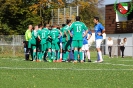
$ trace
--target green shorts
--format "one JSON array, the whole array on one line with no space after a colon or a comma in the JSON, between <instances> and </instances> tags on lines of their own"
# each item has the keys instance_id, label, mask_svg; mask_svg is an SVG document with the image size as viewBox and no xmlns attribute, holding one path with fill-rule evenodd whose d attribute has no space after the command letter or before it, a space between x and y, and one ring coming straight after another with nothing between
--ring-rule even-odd
<instances>
[{"instance_id":1,"label":"green shorts","mask_svg":"<svg viewBox=\"0 0 133 88\"><path fill-rule=\"evenodd\" d=\"M59 45L59 43L55 41L53 41L52 44L52 49L59 50L60 50Z\"/></svg>"},{"instance_id":2,"label":"green shorts","mask_svg":"<svg viewBox=\"0 0 133 88\"><path fill-rule=\"evenodd\" d=\"M45 43L43 44L41 44L41 51L46 51L47 47L46 49L47 44Z\"/></svg>"},{"instance_id":3,"label":"green shorts","mask_svg":"<svg viewBox=\"0 0 133 88\"><path fill-rule=\"evenodd\" d=\"M71 49L71 41L69 40L67 41L62 43L63 49L63 50L67 50L66 51Z\"/></svg>"},{"instance_id":4,"label":"green shorts","mask_svg":"<svg viewBox=\"0 0 133 88\"><path fill-rule=\"evenodd\" d=\"M52 42L48 41L46 43L46 49L50 49L51 47L51 43Z\"/></svg>"},{"instance_id":5,"label":"green shorts","mask_svg":"<svg viewBox=\"0 0 133 88\"><path fill-rule=\"evenodd\" d=\"M73 48L82 48L83 44L83 41L81 40L73 40L72 43Z\"/></svg>"}]
</instances>

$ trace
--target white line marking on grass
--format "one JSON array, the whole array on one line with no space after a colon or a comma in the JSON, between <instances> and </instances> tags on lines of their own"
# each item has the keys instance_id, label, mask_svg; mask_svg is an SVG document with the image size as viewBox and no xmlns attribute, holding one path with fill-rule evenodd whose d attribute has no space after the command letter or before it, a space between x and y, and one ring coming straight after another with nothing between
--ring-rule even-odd
<instances>
[{"instance_id":1,"label":"white line marking on grass","mask_svg":"<svg viewBox=\"0 0 133 88\"><path fill-rule=\"evenodd\" d=\"M125 70L129 71L133 71L133 69L85 69L71 68L28 68L14 67L0 67L0 69L6 69L11 70L9 69L14 70L73 70L82 71L80 70L85 71L89 70L94 71L101 71L99 70L108 71L121 71Z\"/></svg>"},{"instance_id":2,"label":"white line marking on grass","mask_svg":"<svg viewBox=\"0 0 133 88\"><path fill-rule=\"evenodd\" d=\"M102 64L106 64L118 66L129 66L133 67L133 65L128 65L122 64L118 64L106 63L99 63Z\"/></svg>"}]
</instances>

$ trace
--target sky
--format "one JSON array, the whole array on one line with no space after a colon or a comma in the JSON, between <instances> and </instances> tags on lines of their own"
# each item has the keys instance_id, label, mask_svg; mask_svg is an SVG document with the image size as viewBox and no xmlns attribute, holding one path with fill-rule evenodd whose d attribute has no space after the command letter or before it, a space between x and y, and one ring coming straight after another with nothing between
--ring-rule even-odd
<instances>
[{"instance_id":1,"label":"sky","mask_svg":"<svg viewBox=\"0 0 133 88\"><path fill-rule=\"evenodd\" d=\"M111 4L113 4L117 1L115 0L104 0L104 5ZM132 0L117 0L119 3L119 1L122 2L128 2Z\"/></svg>"}]
</instances>

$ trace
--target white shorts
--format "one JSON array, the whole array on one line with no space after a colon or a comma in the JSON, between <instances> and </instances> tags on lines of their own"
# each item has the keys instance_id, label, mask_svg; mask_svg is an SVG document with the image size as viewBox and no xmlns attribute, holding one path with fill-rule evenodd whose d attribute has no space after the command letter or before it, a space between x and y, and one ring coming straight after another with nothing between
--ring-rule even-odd
<instances>
[{"instance_id":1,"label":"white shorts","mask_svg":"<svg viewBox=\"0 0 133 88\"><path fill-rule=\"evenodd\" d=\"M62 43L60 43L60 49L62 49Z\"/></svg>"},{"instance_id":2,"label":"white shorts","mask_svg":"<svg viewBox=\"0 0 133 88\"><path fill-rule=\"evenodd\" d=\"M96 42L96 48L100 48L101 47L102 39L97 39Z\"/></svg>"},{"instance_id":3,"label":"white shorts","mask_svg":"<svg viewBox=\"0 0 133 88\"><path fill-rule=\"evenodd\" d=\"M89 46L90 45L86 44L82 46L82 50L89 50Z\"/></svg>"}]
</instances>

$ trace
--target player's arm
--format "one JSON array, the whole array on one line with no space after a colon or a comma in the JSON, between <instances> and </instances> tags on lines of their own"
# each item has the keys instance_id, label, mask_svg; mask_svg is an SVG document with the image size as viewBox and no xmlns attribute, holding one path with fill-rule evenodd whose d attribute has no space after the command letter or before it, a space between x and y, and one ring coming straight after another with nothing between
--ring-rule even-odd
<instances>
[{"instance_id":1,"label":"player's arm","mask_svg":"<svg viewBox=\"0 0 133 88\"><path fill-rule=\"evenodd\" d=\"M83 28L85 31L84 35L83 36L83 37L87 35L88 33L88 29L84 23L83 24Z\"/></svg>"},{"instance_id":2,"label":"player's arm","mask_svg":"<svg viewBox=\"0 0 133 88\"><path fill-rule=\"evenodd\" d=\"M70 26L68 31L71 37L73 37L73 34L69 31L72 31L74 27L73 28L74 24L73 22Z\"/></svg>"},{"instance_id":3,"label":"player's arm","mask_svg":"<svg viewBox=\"0 0 133 88\"><path fill-rule=\"evenodd\" d=\"M62 36L62 32L59 30L58 30L60 35L59 35L58 39L59 38Z\"/></svg>"},{"instance_id":4,"label":"player's arm","mask_svg":"<svg viewBox=\"0 0 133 88\"><path fill-rule=\"evenodd\" d=\"M68 31L64 31L64 35L66 36L66 40L68 41L68 36L66 32Z\"/></svg>"},{"instance_id":5,"label":"player's arm","mask_svg":"<svg viewBox=\"0 0 133 88\"><path fill-rule=\"evenodd\" d=\"M68 30L69 35L72 37L73 37L72 32L71 34L70 30Z\"/></svg>"},{"instance_id":6,"label":"player's arm","mask_svg":"<svg viewBox=\"0 0 133 88\"><path fill-rule=\"evenodd\" d=\"M105 29L101 23L100 28L102 30L101 33L98 33L99 36L102 36L103 33L105 33Z\"/></svg>"}]
</instances>

